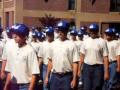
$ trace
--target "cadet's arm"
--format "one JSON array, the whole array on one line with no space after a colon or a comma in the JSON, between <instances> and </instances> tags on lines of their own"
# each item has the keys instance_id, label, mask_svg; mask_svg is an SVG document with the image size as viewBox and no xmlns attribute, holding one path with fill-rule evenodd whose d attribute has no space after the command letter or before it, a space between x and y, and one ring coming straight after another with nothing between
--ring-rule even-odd
<instances>
[{"instance_id":1,"label":"cadet's arm","mask_svg":"<svg viewBox=\"0 0 120 90\"><path fill-rule=\"evenodd\" d=\"M53 60L49 59L48 64L46 77L44 82L47 86L48 85L48 81L50 73L51 73L52 65L52 61Z\"/></svg>"},{"instance_id":2,"label":"cadet's arm","mask_svg":"<svg viewBox=\"0 0 120 90\"><path fill-rule=\"evenodd\" d=\"M78 67L78 75L80 78L82 66L84 62L84 54L80 53L80 59Z\"/></svg>"},{"instance_id":3,"label":"cadet's arm","mask_svg":"<svg viewBox=\"0 0 120 90\"><path fill-rule=\"evenodd\" d=\"M34 90L34 88L36 80L36 75L33 74L32 77L29 88L29 90Z\"/></svg>"},{"instance_id":4,"label":"cadet's arm","mask_svg":"<svg viewBox=\"0 0 120 90\"><path fill-rule=\"evenodd\" d=\"M108 56L104 56L104 79L107 80L109 79L109 63Z\"/></svg>"},{"instance_id":5,"label":"cadet's arm","mask_svg":"<svg viewBox=\"0 0 120 90\"><path fill-rule=\"evenodd\" d=\"M120 55L118 55L117 58L117 72L119 72L120 74Z\"/></svg>"},{"instance_id":6,"label":"cadet's arm","mask_svg":"<svg viewBox=\"0 0 120 90\"><path fill-rule=\"evenodd\" d=\"M6 82L4 88L4 90L8 90L10 84L11 78L11 74L9 73L8 72Z\"/></svg>"}]
</instances>

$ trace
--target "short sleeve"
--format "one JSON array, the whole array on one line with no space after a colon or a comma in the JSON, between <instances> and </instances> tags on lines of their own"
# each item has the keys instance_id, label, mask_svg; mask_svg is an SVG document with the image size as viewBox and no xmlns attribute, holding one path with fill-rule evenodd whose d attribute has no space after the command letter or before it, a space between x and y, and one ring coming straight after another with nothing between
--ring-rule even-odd
<instances>
[{"instance_id":1,"label":"short sleeve","mask_svg":"<svg viewBox=\"0 0 120 90\"><path fill-rule=\"evenodd\" d=\"M48 59L51 59L52 61L53 57L53 43L52 43L49 48L48 53Z\"/></svg>"},{"instance_id":2,"label":"short sleeve","mask_svg":"<svg viewBox=\"0 0 120 90\"><path fill-rule=\"evenodd\" d=\"M29 69L32 74L39 74L40 73L39 66L37 58L37 56L34 50L32 51L28 54L28 57Z\"/></svg>"},{"instance_id":3,"label":"short sleeve","mask_svg":"<svg viewBox=\"0 0 120 90\"><path fill-rule=\"evenodd\" d=\"M3 48L3 53L1 58L3 59L1 60L7 60L7 46L5 44Z\"/></svg>"},{"instance_id":4,"label":"short sleeve","mask_svg":"<svg viewBox=\"0 0 120 90\"><path fill-rule=\"evenodd\" d=\"M83 42L80 48L80 53L85 54L85 42Z\"/></svg>"},{"instance_id":5,"label":"short sleeve","mask_svg":"<svg viewBox=\"0 0 120 90\"><path fill-rule=\"evenodd\" d=\"M42 43L39 47L38 53L38 57L43 57L43 50Z\"/></svg>"},{"instance_id":6,"label":"short sleeve","mask_svg":"<svg viewBox=\"0 0 120 90\"><path fill-rule=\"evenodd\" d=\"M78 62L79 60L79 55L78 50L76 45L74 45L73 50L73 62Z\"/></svg>"},{"instance_id":7,"label":"short sleeve","mask_svg":"<svg viewBox=\"0 0 120 90\"><path fill-rule=\"evenodd\" d=\"M103 44L104 42L103 47L103 56L108 56L108 51L107 42L104 41Z\"/></svg>"},{"instance_id":8,"label":"short sleeve","mask_svg":"<svg viewBox=\"0 0 120 90\"><path fill-rule=\"evenodd\" d=\"M116 56L119 56L120 54L120 42L119 45L116 50Z\"/></svg>"}]
</instances>

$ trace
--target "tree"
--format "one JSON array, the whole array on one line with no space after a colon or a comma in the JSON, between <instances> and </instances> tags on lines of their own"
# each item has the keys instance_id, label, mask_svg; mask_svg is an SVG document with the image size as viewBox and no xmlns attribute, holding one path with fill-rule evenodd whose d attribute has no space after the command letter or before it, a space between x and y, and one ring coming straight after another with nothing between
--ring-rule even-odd
<instances>
[{"instance_id":1,"label":"tree","mask_svg":"<svg viewBox=\"0 0 120 90\"><path fill-rule=\"evenodd\" d=\"M61 19L60 18L56 18L50 14L48 15L49 14L45 14L45 17L39 18L40 24L41 22L42 27L47 27L52 26L50 27L55 27L57 22Z\"/></svg>"}]
</instances>

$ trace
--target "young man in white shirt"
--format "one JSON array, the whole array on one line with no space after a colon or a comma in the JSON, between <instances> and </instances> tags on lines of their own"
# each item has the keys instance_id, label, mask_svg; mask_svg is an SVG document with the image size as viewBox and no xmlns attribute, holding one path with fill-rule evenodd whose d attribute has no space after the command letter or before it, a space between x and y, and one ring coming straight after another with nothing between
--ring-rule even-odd
<instances>
[{"instance_id":1,"label":"young man in white shirt","mask_svg":"<svg viewBox=\"0 0 120 90\"><path fill-rule=\"evenodd\" d=\"M110 66L109 64L110 74L110 78L108 82L108 90L111 90L116 87L114 86L117 85L118 82L116 81L118 80L117 75L117 68L119 72L119 67L120 69L119 65L120 67L119 63L119 59L118 61L116 57L117 55L117 51L119 47L120 44L118 42L115 37L115 31L114 33L113 28L107 28L109 29L105 30L106 40L107 38L107 45L109 54L109 58Z\"/></svg>"},{"instance_id":2,"label":"young man in white shirt","mask_svg":"<svg viewBox=\"0 0 120 90\"><path fill-rule=\"evenodd\" d=\"M26 40L29 34L29 29L26 25L22 24L18 24L14 29L13 34L14 32L14 37L16 43L18 43L14 45L14 48L11 48L11 52L7 51L6 54L5 56L4 54L4 59L5 57L7 61L5 70L8 72L7 79L4 90L8 90L8 86L10 85L10 89L13 90L34 90L35 83L36 79L36 74L39 74L39 68L36 54L32 47L26 43ZM10 56L9 54L10 52Z\"/></svg>"},{"instance_id":3,"label":"young man in white shirt","mask_svg":"<svg viewBox=\"0 0 120 90\"><path fill-rule=\"evenodd\" d=\"M87 31L87 27L86 26L82 26L81 25L80 30L84 35L83 36L83 40L87 39L89 36L88 32Z\"/></svg>"},{"instance_id":4,"label":"young man in white shirt","mask_svg":"<svg viewBox=\"0 0 120 90\"><path fill-rule=\"evenodd\" d=\"M71 41L67 39L67 35L69 28L69 23L66 21L61 21L57 24L59 35L59 39L53 42L51 46L50 51L48 66L47 73L45 81L45 84L48 84L48 78L50 74L51 71L52 75L51 73L50 83L50 90L70 90L74 88L75 88L77 81L76 83L77 79L77 72L79 57L76 45Z\"/></svg>"},{"instance_id":5,"label":"young man in white shirt","mask_svg":"<svg viewBox=\"0 0 120 90\"><path fill-rule=\"evenodd\" d=\"M84 90L102 90L102 86L104 82L104 80L108 80L109 78L109 71L108 66L109 68L108 54L107 43L103 39L98 36L99 28L100 27L96 24L91 24L89 27L90 33L90 37L83 41L80 52L80 64L79 71L81 70L82 64L83 66L83 78Z\"/></svg>"}]
</instances>

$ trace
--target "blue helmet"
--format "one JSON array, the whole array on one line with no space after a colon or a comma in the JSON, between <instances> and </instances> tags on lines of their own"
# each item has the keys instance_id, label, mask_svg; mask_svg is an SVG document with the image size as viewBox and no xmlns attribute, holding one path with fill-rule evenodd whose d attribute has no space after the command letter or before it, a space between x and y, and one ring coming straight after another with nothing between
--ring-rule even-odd
<instances>
[{"instance_id":1,"label":"blue helmet","mask_svg":"<svg viewBox=\"0 0 120 90\"><path fill-rule=\"evenodd\" d=\"M19 24L15 25L13 29L14 29L14 33L20 36L28 36L29 34L29 28L24 24Z\"/></svg>"},{"instance_id":2,"label":"blue helmet","mask_svg":"<svg viewBox=\"0 0 120 90\"><path fill-rule=\"evenodd\" d=\"M6 30L6 31L8 38L12 38L13 29L12 31L11 27L7 27Z\"/></svg>"},{"instance_id":3,"label":"blue helmet","mask_svg":"<svg viewBox=\"0 0 120 90\"><path fill-rule=\"evenodd\" d=\"M88 29L87 28L86 26L82 26L81 28L80 26L80 30L84 32Z\"/></svg>"},{"instance_id":4,"label":"blue helmet","mask_svg":"<svg viewBox=\"0 0 120 90\"><path fill-rule=\"evenodd\" d=\"M98 32L99 30L99 26L96 24L91 24L89 27L90 32L91 31L95 31Z\"/></svg>"},{"instance_id":5,"label":"blue helmet","mask_svg":"<svg viewBox=\"0 0 120 90\"><path fill-rule=\"evenodd\" d=\"M6 33L10 33L11 32L10 29L12 28L7 27L6 29Z\"/></svg>"},{"instance_id":6,"label":"blue helmet","mask_svg":"<svg viewBox=\"0 0 120 90\"><path fill-rule=\"evenodd\" d=\"M78 37L83 37L84 33L84 32L80 30L79 32L78 30Z\"/></svg>"},{"instance_id":7,"label":"blue helmet","mask_svg":"<svg viewBox=\"0 0 120 90\"><path fill-rule=\"evenodd\" d=\"M57 23L57 27L59 31L64 31L62 32L66 31L65 32L67 31L68 33L69 25L68 21L62 20Z\"/></svg>"},{"instance_id":8,"label":"blue helmet","mask_svg":"<svg viewBox=\"0 0 120 90\"><path fill-rule=\"evenodd\" d=\"M32 35L33 37L37 37L37 32L36 31L32 31Z\"/></svg>"},{"instance_id":9,"label":"blue helmet","mask_svg":"<svg viewBox=\"0 0 120 90\"><path fill-rule=\"evenodd\" d=\"M120 38L120 32L118 32L114 35L116 35L116 37Z\"/></svg>"},{"instance_id":10,"label":"blue helmet","mask_svg":"<svg viewBox=\"0 0 120 90\"><path fill-rule=\"evenodd\" d=\"M31 28L33 32L36 28L35 27L31 27Z\"/></svg>"},{"instance_id":11,"label":"blue helmet","mask_svg":"<svg viewBox=\"0 0 120 90\"><path fill-rule=\"evenodd\" d=\"M70 35L77 36L77 31L78 30L74 29L70 31Z\"/></svg>"},{"instance_id":12,"label":"blue helmet","mask_svg":"<svg viewBox=\"0 0 120 90\"><path fill-rule=\"evenodd\" d=\"M111 35L115 34L114 29L113 28L109 28L105 30L105 34L110 34Z\"/></svg>"},{"instance_id":13,"label":"blue helmet","mask_svg":"<svg viewBox=\"0 0 120 90\"><path fill-rule=\"evenodd\" d=\"M42 32L37 32L37 38L40 39L45 39L45 34Z\"/></svg>"},{"instance_id":14,"label":"blue helmet","mask_svg":"<svg viewBox=\"0 0 120 90\"><path fill-rule=\"evenodd\" d=\"M54 31L52 27L48 27L45 31L46 34L54 34Z\"/></svg>"}]
</instances>

